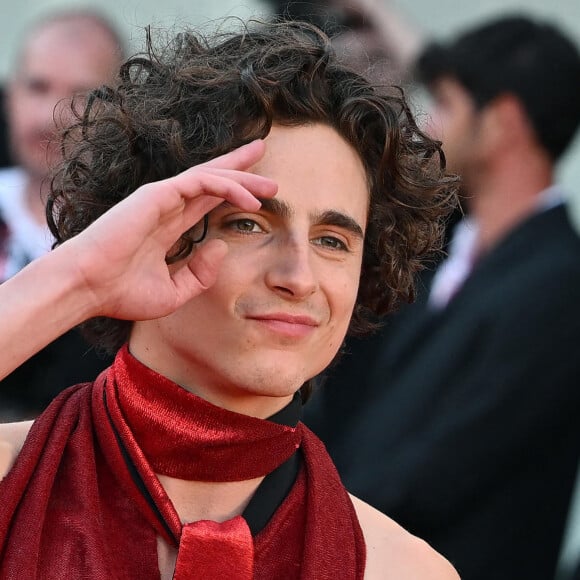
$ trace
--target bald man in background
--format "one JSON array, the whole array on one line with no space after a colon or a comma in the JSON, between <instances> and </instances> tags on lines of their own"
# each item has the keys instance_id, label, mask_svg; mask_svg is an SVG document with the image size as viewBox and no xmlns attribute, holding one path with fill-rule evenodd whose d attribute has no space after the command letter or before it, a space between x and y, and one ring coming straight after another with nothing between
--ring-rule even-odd
<instances>
[{"instance_id":1,"label":"bald man in background","mask_svg":"<svg viewBox=\"0 0 580 580\"><path fill-rule=\"evenodd\" d=\"M45 220L45 193L49 186L51 168L59 157L58 134L69 122L71 97L81 98L87 91L111 82L123 56L123 41L113 25L99 13L83 10L71 10L56 13L33 24L24 37L6 86L5 102L10 152L16 166L0 170L0 283L11 277L28 263L49 251L52 241ZM0 383L0 418L17 419L36 416L61 389L73 382L92 380L109 362L92 351L75 330L54 342Z\"/></svg>"}]
</instances>

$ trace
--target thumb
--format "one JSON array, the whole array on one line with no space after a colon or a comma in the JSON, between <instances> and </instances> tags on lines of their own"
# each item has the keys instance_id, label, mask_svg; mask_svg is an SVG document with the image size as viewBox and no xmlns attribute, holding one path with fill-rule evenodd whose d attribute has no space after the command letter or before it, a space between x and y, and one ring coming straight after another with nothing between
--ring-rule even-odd
<instances>
[{"instance_id":1,"label":"thumb","mask_svg":"<svg viewBox=\"0 0 580 580\"><path fill-rule=\"evenodd\" d=\"M205 242L201 245L196 247L190 259L184 266L174 273L173 280L178 292L179 300L182 304L211 287L215 282L217 278L221 264L228 250L227 244L221 240L213 239Z\"/></svg>"}]
</instances>

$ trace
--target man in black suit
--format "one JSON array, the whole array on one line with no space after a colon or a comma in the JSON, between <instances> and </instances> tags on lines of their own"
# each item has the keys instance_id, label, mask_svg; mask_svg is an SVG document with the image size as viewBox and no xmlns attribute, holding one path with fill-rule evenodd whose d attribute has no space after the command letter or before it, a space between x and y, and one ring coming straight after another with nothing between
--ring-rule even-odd
<instances>
[{"instance_id":1,"label":"man in black suit","mask_svg":"<svg viewBox=\"0 0 580 580\"><path fill-rule=\"evenodd\" d=\"M575 46L552 26L522 17L506 17L468 32L449 44L427 47L417 67L434 100L431 129L441 135L450 168L462 175L467 216L456 228L447 257L419 290L419 299L370 340L347 344L347 353L329 377L310 411L310 424L326 442L349 490L391 516L447 556L466 580L553 579L580 453L580 241L569 222L561 189L554 184L554 165L572 139L580 120L580 57Z\"/></svg>"}]
</instances>

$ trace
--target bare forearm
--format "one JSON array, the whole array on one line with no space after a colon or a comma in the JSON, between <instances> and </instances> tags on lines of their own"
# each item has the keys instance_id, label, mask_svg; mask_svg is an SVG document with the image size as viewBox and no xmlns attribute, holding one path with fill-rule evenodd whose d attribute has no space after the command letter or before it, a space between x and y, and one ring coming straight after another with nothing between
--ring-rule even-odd
<instances>
[{"instance_id":1,"label":"bare forearm","mask_svg":"<svg viewBox=\"0 0 580 580\"><path fill-rule=\"evenodd\" d=\"M77 279L73 263L69 260L68 249L64 247L34 262L15 276L0 286L0 354L0 378L4 377L43 347L74 326L92 315L95 306L91 304L91 293L82 289L82 280Z\"/></svg>"}]
</instances>

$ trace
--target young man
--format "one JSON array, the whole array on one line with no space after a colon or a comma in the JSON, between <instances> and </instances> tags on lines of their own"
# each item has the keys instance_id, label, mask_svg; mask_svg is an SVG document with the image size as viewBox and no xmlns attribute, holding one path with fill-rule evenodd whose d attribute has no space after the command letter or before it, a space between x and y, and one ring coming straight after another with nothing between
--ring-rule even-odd
<instances>
[{"instance_id":1,"label":"young man","mask_svg":"<svg viewBox=\"0 0 580 580\"><path fill-rule=\"evenodd\" d=\"M4 480L0 485L0 574L6 578L333 578L458 578L448 562L377 511L346 493L321 443L299 422L300 396L307 397L308 382L333 360L349 328L365 328L365 314L390 309L399 297L408 294L418 259L435 244L454 182L443 173L437 144L418 132L401 98L382 94L360 77L336 63L327 39L310 26L264 25L208 43L186 33L160 55L152 51L123 65L118 87L96 91L65 140L65 160L49 201L54 232L62 246L1 288L3 373L61 331L89 317L85 330L101 344L120 351L112 367L94 382L64 392L35 423L2 426ZM31 323L36 327L33 341L20 340Z\"/></svg>"}]
</instances>

